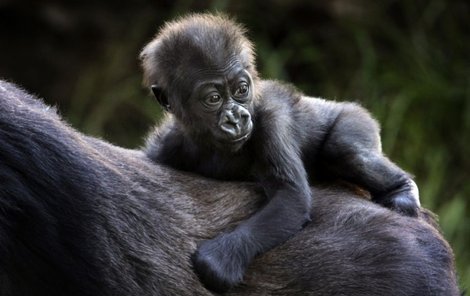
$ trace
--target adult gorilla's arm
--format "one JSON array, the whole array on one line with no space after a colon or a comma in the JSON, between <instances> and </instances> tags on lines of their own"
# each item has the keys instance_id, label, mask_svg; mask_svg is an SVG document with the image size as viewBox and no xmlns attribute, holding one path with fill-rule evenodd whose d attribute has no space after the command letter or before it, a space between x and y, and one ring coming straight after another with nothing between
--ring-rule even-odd
<instances>
[{"instance_id":1,"label":"adult gorilla's arm","mask_svg":"<svg viewBox=\"0 0 470 296\"><path fill-rule=\"evenodd\" d=\"M11 84L0 82L0 295L211 295L200 283L192 270L189 258L199 241L210 238L242 221L262 204L263 200L251 184L222 183L178 172L153 164L140 151L118 148L98 139L85 136L68 127L51 108ZM314 220L301 232L284 244L257 258L245 277L245 284L230 291L231 295L458 295L452 252L438 231L423 219L412 219L400 216L364 200L354 197L353 193L338 188L334 190L315 189Z\"/></svg>"}]
</instances>

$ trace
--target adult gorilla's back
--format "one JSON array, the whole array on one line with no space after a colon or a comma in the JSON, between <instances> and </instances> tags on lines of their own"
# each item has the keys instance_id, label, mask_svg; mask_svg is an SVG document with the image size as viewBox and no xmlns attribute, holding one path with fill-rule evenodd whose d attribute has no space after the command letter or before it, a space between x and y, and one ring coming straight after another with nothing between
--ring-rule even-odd
<instances>
[{"instance_id":1,"label":"adult gorilla's back","mask_svg":"<svg viewBox=\"0 0 470 296\"><path fill-rule=\"evenodd\" d=\"M201 285L191 268L189 257L200 240L207 239L234 225L259 207L264 200L251 184L216 182L155 165L141 151L123 149L77 132L65 124L53 109L9 83L0 82L0 295L211 295ZM458 295L452 252L437 230L423 218L417 219L402 217L363 199L344 189L315 189L314 219L304 230L284 244L256 259L245 277L245 284L230 291L229 295Z\"/></svg>"}]
</instances>

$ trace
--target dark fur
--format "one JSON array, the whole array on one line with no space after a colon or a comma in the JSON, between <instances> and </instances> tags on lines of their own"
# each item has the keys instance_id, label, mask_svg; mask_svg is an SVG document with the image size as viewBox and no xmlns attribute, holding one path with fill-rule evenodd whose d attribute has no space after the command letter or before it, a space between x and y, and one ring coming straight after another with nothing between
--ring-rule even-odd
<instances>
[{"instance_id":1,"label":"dark fur","mask_svg":"<svg viewBox=\"0 0 470 296\"><path fill-rule=\"evenodd\" d=\"M263 200L250 184L211 181L156 165L140 151L123 149L77 132L65 124L53 109L11 84L0 81L0 296L125 295L211 295L200 283L192 270L189 258L200 241L210 238L242 221L257 209ZM231 290L229 295L417 295L458 295L452 251L437 230L422 217L413 219L398 215L367 201L354 197L354 193L339 189L312 189L317 198L312 202L315 212L313 223L282 245L257 258L247 271L244 284Z\"/></svg>"},{"instance_id":2,"label":"dark fur","mask_svg":"<svg viewBox=\"0 0 470 296\"><path fill-rule=\"evenodd\" d=\"M166 25L142 52L145 82L159 90L156 97L170 107L171 114L148 142L147 155L159 163L183 170L222 180L255 180L263 187L268 199L264 207L236 228L201 244L193 258L195 267L204 283L216 291L224 291L240 282L248 265L254 257L282 243L301 229L310 218L311 195L308 179L318 175L340 178L359 185L370 192L374 201L408 216L417 216L419 200L416 186L409 175L387 159L382 153L378 125L367 111L354 103L338 103L304 96L292 87L275 81L260 80L255 68L252 45L244 35L244 29L225 17L209 15L191 15ZM220 135L223 119L232 114L234 106L250 113L254 127L248 139L243 144L226 144L233 139L232 133ZM243 70L251 75L251 91L246 102L237 99L232 87L244 76ZM225 99L218 109L205 108L206 99L215 92ZM249 130L249 122L237 123L239 130ZM208 82L212 85L205 91L200 85Z\"/></svg>"}]
</instances>

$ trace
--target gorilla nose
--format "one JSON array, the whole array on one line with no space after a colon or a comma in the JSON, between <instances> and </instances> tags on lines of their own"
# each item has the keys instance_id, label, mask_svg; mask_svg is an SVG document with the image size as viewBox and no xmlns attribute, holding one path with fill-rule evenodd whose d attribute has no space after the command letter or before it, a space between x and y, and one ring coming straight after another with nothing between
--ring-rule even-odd
<instances>
[{"instance_id":1,"label":"gorilla nose","mask_svg":"<svg viewBox=\"0 0 470 296\"><path fill-rule=\"evenodd\" d=\"M234 125L238 124L240 120L239 117L241 116L235 116L239 114L234 114L234 112L232 112L228 111L224 116L224 123L234 124Z\"/></svg>"},{"instance_id":2,"label":"gorilla nose","mask_svg":"<svg viewBox=\"0 0 470 296\"><path fill-rule=\"evenodd\" d=\"M227 110L223 116L222 121L220 127L223 131L232 137L236 137L250 131L244 131L247 129L248 123L250 119L250 115L248 111L241 108L233 110Z\"/></svg>"}]
</instances>

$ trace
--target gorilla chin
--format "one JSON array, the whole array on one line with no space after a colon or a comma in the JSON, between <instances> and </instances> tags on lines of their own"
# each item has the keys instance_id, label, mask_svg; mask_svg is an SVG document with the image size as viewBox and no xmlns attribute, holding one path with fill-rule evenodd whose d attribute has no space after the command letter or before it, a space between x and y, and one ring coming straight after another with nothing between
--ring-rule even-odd
<instances>
[{"instance_id":1,"label":"gorilla chin","mask_svg":"<svg viewBox=\"0 0 470 296\"><path fill-rule=\"evenodd\" d=\"M234 139L230 139L225 136L223 137L219 137L219 140L215 142L215 143L214 147L219 151L233 153L238 153L251 137L252 133L252 128L248 129L243 135L239 137Z\"/></svg>"}]
</instances>

